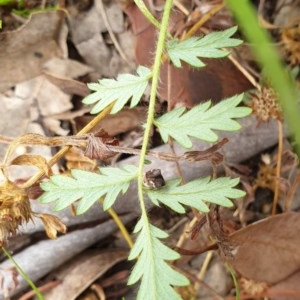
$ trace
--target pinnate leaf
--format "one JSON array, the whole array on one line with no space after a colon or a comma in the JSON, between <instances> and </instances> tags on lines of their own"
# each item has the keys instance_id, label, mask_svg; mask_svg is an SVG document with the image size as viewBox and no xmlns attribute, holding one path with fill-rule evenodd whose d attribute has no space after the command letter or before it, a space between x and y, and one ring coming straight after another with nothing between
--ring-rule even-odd
<instances>
[{"instance_id":1,"label":"pinnate leaf","mask_svg":"<svg viewBox=\"0 0 300 300\"><path fill-rule=\"evenodd\" d=\"M138 75L126 74L121 74L115 79L103 79L99 80L99 83L92 83L88 84L89 89L95 92L84 98L82 102L86 104L92 104L98 102L91 111L92 115L100 112L110 105L111 103L115 102L111 112L115 113L121 110L131 98L130 108L136 106L140 100L148 84L148 81L151 77L151 70L143 66L139 66L137 70Z\"/></svg>"},{"instance_id":2,"label":"pinnate leaf","mask_svg":"<svg viewBox=\"0 0 300 300\"><path fill-rule=\"evenodd\" d=\"M202 212L209 212L209 209L205 202L210 202L226 207L230 207L233 205L230 199L236 199L244 196L246 193L238 189L234 188L238 183L240 179L233 179L226 177L221 177L211 181L209 177L194 180L184 185L180 185L180 180L175 180L168 182L166 186L157 190L148 189L146 192L150 199L155 205L159 205L159 201L173 210L179 213L184 213L185 211L184 205L193 207Z\"/></svg>"},{"instance_id":3,"label":"pinnate leaf","mask_svg":"<svg viewBox=\"0 0 300 300\"><path fill-rule=\"evenodd\" d=\"M184 107L177 108L165 114L154 121L155 126L158 127L161 136L164 142L168 141L169 137L171 137L184 147L189 149L192 145L192 142L189 137L193 137L210 142L216 142L218 139L218 135L212 130L235 131L240 129L240 124L233 118L241 118L251 114L251 109L246 107L236 107L242 100L243 94L237 95L222 101L212 107L210 101L198 105L189 110Z\"/></svg>"},{"instance_id":4,"label":"pinnate leaf","mask_svg":"<svg viewBox=\"0 0 300 300\"><path fill-rule=\"evenodd\" d=\"M236 31L238 27L233 27L224 31L218 32L213 32L203 37L193 37L186 39L182 41L174 39L169 41L167 45L168 53L169 57L173 63L178 68L182 66L181 61L184 61L192 66L197 67L203 67L206 65L198 57L213 58L218 58L227 56L229 52L220 48L227 47L232 47L240 45L242 41L231 37Z\"/></svg>"},{"instance_id":5,"label":"pinnate leaf","mask_svg":"<svg viewBox=\"0 0 300 300\"><path fill-rule=\"evenodd\" d=\"M54 210L58 211L67 207L79 199L80 201L77 207L77 214L81 214L87 211L99 198L104 196L104 201L103 206L104 210L110 208L114 203L118 195L126 192L132 179L136 178L137 174L137 168L131 165L123 166L123 169L110 167L101 168L101 174L94 173L75 169L71 171L72 177L61 175L53 175L48 182L41 183L41 187L45 192L40 198L40 203L47 203L55 201Z\"/></svg>"},{"instance_id":6,"label":"pinnate leaf","mask_svg":"<svg viewBox=\"0 0 300 300\"><path fill-rule=\"evenodd\" d=\"M139 232L138 237L129 256L129 260L138 258L138 260L134 267L129 279L128 284L133 284L140 280L141 282L137 297L138 300L157 300L161 299L168 300L180 300L181 298L174 290L172 286L182 286L190 284L187 278L172 268L167 264L166 260L174 260L179 258L179 254L165 245L159 240L168 237L167 233L152 225L142 217L136 225L135 232Z\"/></svg>"}]
</instances>

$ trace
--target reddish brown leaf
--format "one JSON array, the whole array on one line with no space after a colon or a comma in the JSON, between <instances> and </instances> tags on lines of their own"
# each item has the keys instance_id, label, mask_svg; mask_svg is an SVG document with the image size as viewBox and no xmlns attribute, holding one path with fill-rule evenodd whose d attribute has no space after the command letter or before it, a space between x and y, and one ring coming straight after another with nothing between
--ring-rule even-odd
<instances>
[{"instance_id":1,"label":"reddish brown leaf","mask_svg":"<svg viewBox=\"0 0 300 300\"><path fill-rule=\"evenodd\" d=\"M201 151L189 151L184 153L182 157L186 160L190 162L196 161L207 160L212 161L210 162L217 165L223 161L223 155L219 152L216 151L224 147L222 146L228 142L228 138L223 138L223 139L214 145L205 150Z\"/></svg>"},{"instance_id":2,"label":"reddish brown leaf","mask_svg":"<svg viewBox=\"0 0 300 300\"><path fill-rule=\"evenodd\" d=\"M273 300L299 300L300 298L300 289L299 285L300 279L300 271L297 272L284 280L273 286L268 290L268 297L272 297Z\"/></svg>"},{"instance_id":3,"label":"reddish brown leaf","mask_svg":"<svg viewBox=\"0 0 300 300\"><path fill-rule=\"evenodd\" d=\"M232 63L227 59L202 59L208 65L204 68L192 68L185 64L179 69L166 62L162 65L160 77L159 95L162 100L168 100L171 109L179 103L183 104L188 107L192 107L202 101L210 99L214 101L218 101L222 99L242 92L252 87L250 83ZM155 53L155 49L157 33L155 27L149 23L133 3L132 4L127 6L124 10L129 17L136 35L136 41L135 54L137 63L141 65L151 66L153 62L153 53ZM177 11L172 14L169 26L174 33L183 21L185 16L181 12Z\"/></svg>"},{"instance_id":4,"label":"reddish brown leaf","mask_svg":"<svg viewBox=\"0 0 300 300\"><path fill-rule=\"evenodd\" d=\"M229 242L220 247L225 258L240 274L247 278L268 283L274 284L286 278L300 269L300 213L289 212L267 218L263 220L250 225L245 228L234 233L229 238Z\"/></svg>"}]
</instances>

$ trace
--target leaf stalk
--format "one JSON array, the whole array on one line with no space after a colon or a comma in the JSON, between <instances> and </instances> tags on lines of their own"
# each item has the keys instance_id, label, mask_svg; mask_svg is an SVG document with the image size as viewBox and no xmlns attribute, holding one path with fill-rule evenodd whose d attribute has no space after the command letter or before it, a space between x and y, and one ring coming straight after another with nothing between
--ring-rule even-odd
<instances>
[{"instance_id":1,"label":"leaf stalk","mask_svg":"<svg viewBox=\"0 0 300 300\"><path fill-rule=\"evenodd\" d=\"M140 203L142 213L148 221L144 200L143 193L143 170L146 157L149 140L151 132L151 128L154 120L155 106L159 77L160 68L161 64L161 60L163 53L165 45L165 41L167 36L167 31L169 19L171 12L173 0L167 0L166 2L159 33L158 40L152 74L153 74L152 81L151 90L148 113L145 128L143 142L140 157L138 171L138 195Z\"/></svg>"}]
</instances>

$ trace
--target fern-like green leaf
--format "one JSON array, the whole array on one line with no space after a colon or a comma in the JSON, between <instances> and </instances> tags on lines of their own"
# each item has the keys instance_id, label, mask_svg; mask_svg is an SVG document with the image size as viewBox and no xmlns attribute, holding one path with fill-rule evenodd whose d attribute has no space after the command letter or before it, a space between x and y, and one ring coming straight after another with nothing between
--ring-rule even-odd
<instances>
[{"instance_id":1,"label":"fern-like green leaf","mask_svg":"<svg viewBox=\"0 0 300 300\"><path fill-rule=\"evenodd\" d=\"M92 104L98 102L91 111L92 115L100 112L110 105L111 103L115 102L112 109L111 113L115 113L121 110L131 98L130 108L136 106L140 100L148 84L148 82L151 77L151 70L143 66L139 66L137 70L138 75L126 74L122 74L118 76L116 80L114 79L105 79L99 80L99 83L92 83L88 84L89 89L95 92L91 94L84 98L82 102L86 104Z\"/></svg>"},{"instance_id":2,"label":"fern-like green leaf","mask_svg":"<svg viewBox=\"0 0 300 300\"><path fill-rule=\"evenodd\" d=\"M169 236L165 232L150 224L142 217L136 225L135 232L139 232L138 237L130 253L129 260L138 258L136 265L134 267L129 279L128 284L133 284L140 280L141 282L136 300L181 300L181 297L174 291L173 286L182 286L190 284L187 278L173 269L167 264L166 260L174 260L179 258L179 254L166 246L159 240Z\"/></svg>"},{"instance_id":3,"label":"fern-like green leaf","mask_svg":"<svg viewBox=\"0 0 300 300\"><path fill-rule=\"evenodd\" d=\"M99 198L104 196L104 201L103 206L104 210L110 208L114 203L118 195L127 191L131 180L137 177L137 168L131 165L123 166L123 169L109 167L101 168L101 174L94 173L80 170L71 170L72 177L61 175L53 175L48 182L41 183L41 187L45 192L39 199L41 203L47 203L55 201L54 210L58 211L63 209L74 203L75 201L80 200L79 204L77 207L77 214L81 214L87 211Z\"/></svg>"},{"instance_id":4,"label":"fern-like green leaf","mask_svg":"<svg viewBox=\"0 0 300 300\"><path fill-rule=\"evenodd\" d=\"M240 179L233 179L226 177L221 177L211 181L209 177L201 178L190 182L184 185L180 185L180 180L175 180L168 182L166 186L158 190L145 189L146 192L150 199L155 205L159 205L159 201L173 210L179 213L184 213L185 211L184 205L193 207L200 211L205 213L209 211L209 209L205 202L214 203L226 207L230 207L233 205L230 199L236 199L244 196L245 192L238 189L234 188L238 183Z\"/></svg>"},{"instance_id":5,"label":"fern-like green leaf","mask_svg":"<svg viewBox=\"0 0 300 300\"><path fill-rule=\"evenodd\" d=\"M168 141L169 137L171 137L184 147L189 149L192 145L192 142L189 137L193 137L210 142L216 142L218 138L217 134L212 130L235 131L240 129L240 124L232 119L245 117L251 113L251 109L246 107L236 107L242 101L243 95L241 94L224 100L213 106L212 107L210 101L200 104L187 111L185 107L181 107L173 110L165 114L154 121L155 126L158 127L161 136L164 142Z\"/></svg>"},{"instance_id":6,"label":"fern-like green leaf","mask_svg":"<svg viewBox=\"0 0 300 300\"><path fill-rule=\"evenodd\" d=\"M227 47L232 47L240 45L242 42L241 40L232 38L231 37L236 31L238 27L233 27L223 31L217 32L213 32L203 37L191 37L185 40L181 41L177 40L178 39L170 40L167 44L167 48L169 57L173 63L178 68L182 66L181 61L184 61L192 66L197 67L202 67L206 65L198 57L213 58L218 58L227 56L229 52L220 48Z\"/></svg>"}]
</instances>

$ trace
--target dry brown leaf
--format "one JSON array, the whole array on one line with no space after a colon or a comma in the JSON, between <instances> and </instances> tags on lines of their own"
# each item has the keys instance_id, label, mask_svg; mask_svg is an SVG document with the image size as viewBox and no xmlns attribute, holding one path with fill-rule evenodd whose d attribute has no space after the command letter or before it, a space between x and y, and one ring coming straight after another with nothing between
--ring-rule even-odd
<instances>
[{"instance_id":1,"label":"dry brown leaf","mask_svg":"<svg viewBox=\"0 0 300 300\"><path fill-rule=\"evenodd\" d=\"M286 278L300 269L300 213L289 212L267 218L261 221L252 224L243 229L236 232L231 235L228 240L229 244L225 243L221 246L221 253L230 264L244 277L258 281L274 284Z\"/></svg>"},{"instance_id":2,"label":"dry brown leaf","mask_svg":"<svg viewBox=\"0 0 300 300\"><path fill-rule=\"evenodd\" d=\"M44 293L44 297L48 300L74 300L90 285L98 278L111 268L117 263L127 258L129 252L122 250L118 250L114 251L110 250L108 252L102 253L92 252L90 251L83 254L80 254L67 264L62 266L59 270L55 271L55 277L61 281L61 284L51 290L51 291Z\"/></svg>"},{"instance_id":3,"label":"dry brown leaf","mask_svg":"<svg viewBox=\"0 0 300 300\"><path fill-rule=\"evenodd\" d=\"M44 74L48 81L60 88L62 91L68 94L73 94L78 95L84 97L88 95L90 91L87 86L87 85L79 81L75 80L65 77L61 77L54 74L48 73L45 72Z\"/></svg>"},{"instance_id":4,"label":"dry brown leaf","mask_svg":"<svg viewBox=\"0 0 300 300\"><path fill-rule=\"evenodd\" d=\"M26 101L16 96L6 96L0 94L0 116L1 114L0 123L0 134L12 137L18 136L24 133L30 121L30 108L31 104L30 101ZM7 145L0 143L0 157L3 157L7 148ZM2 76L0 80L2 82ZM1 72L1 65L0 70Z\"/></svg>"},{"instance_id":5,"label":"dry brown leaf","mask_svg":"<svg viewBox=\"0 0 300 300\"><path fill-rule=\"evenodd\" d=\"M146 117L146 109L141 107L130 109L124 109L116 114L107 116L96 125L92 131L93 132L98 132L101 128L105 130L110 136L114 136L118 134L127 132L133 130L139 126L145 121ZM94 116L82 116L75 118L76 126L77 130L81 130L82 128L94 118Z\"/></svg>"},{"instance_id":6,"label":"dry brown leaf","mask_svg":"<svg viewBox=\"0 0 300 300\"><path fill-rule=\"evenodd\" d=\"M42 75L34 79L37 90L36 97L39 110L42 116L50 116L54 114L57 114L71 110L73 106L71 102L71 95L67 94L54 84L47 80L44 75Z\"/></svg>"},{"instance_id":7,"label":"dry brown leaf","mask_svg":"<svg viewBox=\"0 0 300 300\"><path fill-rule=\"evenodd\" d=\"M91 7L83 12L74 5L69 11L69 26L71 33L71 38L73 43L81 57L83 58L86 64L90 66L101 75L108 77L115 76L118 72L120 62L120 58L111 51L101 33L107 32L107 30L102 19L97 2L97 1L90 2ZM106 9L109 20L114 20L110 24L114 32L123 32L123 24L124 17L118 4L111 1L109 3L110 9ZM98 50L91 51L91 49L96 49Z\"/></svg>"},{"instance_id":8,"label":"dry brown leaf","mask_svg":"<svg viewBox=\"0 0 300 300\"><path fill-rule=\"evenodd\" d=\"M9 32L0 33L0 73L6 75L1 77L0 91L5 91L17 83L30 79L39 75L42 73L43 64L50 59L56 56L59 56L61 51L56 41L57 41L63 22L65 15L65 11L59 11L52 12L45 12L32 14L27 23L17 30Z\"/></svg>"},{"instance_id":9,"label":"dry brown leaf","mask_svg":"<svg viewBox=\"0 0 300 300\"><path fill-rule=\"evenodd\" d=\"M66 233L67 229L66 227L58 217L54 215L42 213L36 215L40 218L44 225L45 230L47 235L50 239L54 239L57 238L57 232Z\"/></svg>"},{"instance_id":10,"label":"dry brown leaf","mask_svg":"<svg viewBox=\"0 0 300 300\"><path fill-rule=\"evenodd\" d=\"M69 151L65 154L66 164L68 170L75 169L80 169L86 171L95 171L98 169L97 162L85 156L83 152L80 149L73 147L68 150Z\"/></svg>"},{"instance_id":11,"label":"dry brown leaf","mask_svg":"<svg viewBox=\"0 0 300 300\"><path fill-rule=\"evenodd\" d=\"M267 293L268 297L271 297L272 300L299 300L300 298L300 289L299 285L300 279L300 271L299 271L282 281L277 284L276 284L270 288L269 289Z\"/></svg>"},{"instance_id":12,"label":"dry brown leaf","mask_svg":"<svg viewBox=\"0 0 300 300\"><path fill-rule=\"evenodd\" d=\"M94 71L95 70L91 67L90 67L85 64L73 59L63 57L65 58L54 57L54 58L45 63L44 68L44 73L50 74L55 76L71 78L78 78L83 76Z\"/></svg>"}]
</instances>

